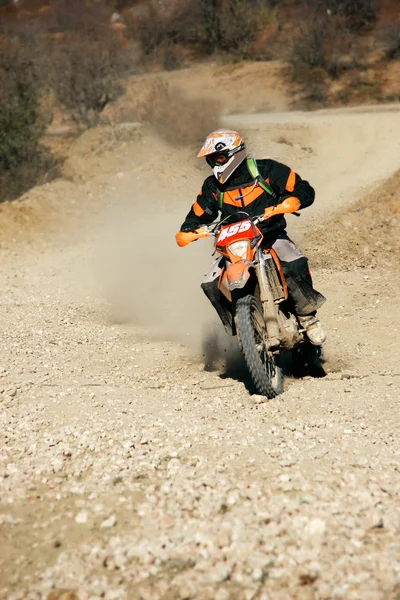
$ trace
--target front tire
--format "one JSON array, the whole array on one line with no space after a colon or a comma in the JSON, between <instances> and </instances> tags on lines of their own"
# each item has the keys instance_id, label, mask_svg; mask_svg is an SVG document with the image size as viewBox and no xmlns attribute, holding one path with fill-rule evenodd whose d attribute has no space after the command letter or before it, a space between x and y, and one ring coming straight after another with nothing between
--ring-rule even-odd
<instances>
[{"instance_id":1,"label":"front tire","mask_svg":"<svg viewBox=\"0 0 400 600\"><path fill-rule=\"evenodd\" d=\"M237 325L241 347L244 357L257 393L271 399L282 393L283 387L283 376L282 369L277 366L274 355L265 348L266 330L262 309L254 296L248 295L238 300L236 304L236 311Z\"/></svg>"}]
</instances>

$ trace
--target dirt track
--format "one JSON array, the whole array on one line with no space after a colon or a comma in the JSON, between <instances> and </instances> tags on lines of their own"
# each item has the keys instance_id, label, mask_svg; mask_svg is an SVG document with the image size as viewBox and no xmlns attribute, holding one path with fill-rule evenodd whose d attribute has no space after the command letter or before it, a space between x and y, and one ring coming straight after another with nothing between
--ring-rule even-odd
<instances>
[{"instance_id":1,"label":"dirt track","mask_svg":"<svg viewBox=\"0 0 400 600\"><path fill-rule=\"evenodd\" d=\"M140 144L136 140L99 159L76 165L78 184L57 183L31 193L56 206L57 217L50 231L18 244L6 240L1 247L2 314L0 358L0 598L14 599L58 597L66 589L81 598L264 600L397 600L400 594L399 361L399 312L395 303L400 277L395 267L346 270L319 269L313 273L317 288L330 298L320 314L330 335L326 347L328 376L322 379L288 380L284 395L267 403L247 393L245 374L231 349L226 364L204 372L200 336L213 316L197 285L209 257L209 248L199 244L181 251L172 240L206 171L187 158L188 149L173 150L147 132ZM318 201L295 225L298 240L312 223L323 223L332 207L359 196L360 182L368 189L389 175L400 162L400 111L284 117L285 127L275 120L246 123L251 148L287 162L316 185ZM309 252L330 254L336 232L327 230L325 244ZM208 334L207 359L217 343ZM148 279L148 264L158 279Z\"/></svg>"}]
</instances>

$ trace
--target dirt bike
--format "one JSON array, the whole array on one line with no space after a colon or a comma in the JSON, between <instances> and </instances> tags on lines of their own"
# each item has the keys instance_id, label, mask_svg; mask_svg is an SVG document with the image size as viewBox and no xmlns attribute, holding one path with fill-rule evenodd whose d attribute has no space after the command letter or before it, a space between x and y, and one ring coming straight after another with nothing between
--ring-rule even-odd
<instances>
[{"instance_id":1,"label":"dirt bike","mask_svg":"<svg viewBox=\"0 0 400 600\"><path fill-rule=\"evenodd\" d=\"M193 232L180 232L175 236L179 246L184 246L201 238L215 236L215 251L225 257L225 264L219 280L219 289L228 302L233 317L232 324L232 335L236 334L256 392L271 399L281 393L283 388L283 372L278 360L282 354L294 350L298 361L309 362L318 360L315 354L318 349L312 348L296 316L289 296L285 279L278 257L273 249L262 249L261 244L263 235L257 225L261 222L278 214L292 212L278 205L266 210L263 215L253 218L241 211L211 226L202 227Z\"/></svg>"}]
</instances>

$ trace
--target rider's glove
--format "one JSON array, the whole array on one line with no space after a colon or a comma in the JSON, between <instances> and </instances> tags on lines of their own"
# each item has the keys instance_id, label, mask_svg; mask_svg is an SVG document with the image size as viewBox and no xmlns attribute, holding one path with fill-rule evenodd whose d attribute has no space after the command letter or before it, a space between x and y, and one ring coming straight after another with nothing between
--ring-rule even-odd
<instances>
[{"instance_id":1,"label":"rider's glove","mask_svg":"<svg viewBox=\"0 0 400 600\"><path fill-rule=\"evenodd\" d=\"M290 212L296 212L300 207L300 202L298 198L293 196L289 196L291 197L286 198L278 205L285 209L285 211Z\"/></svg>"}]
</instances>

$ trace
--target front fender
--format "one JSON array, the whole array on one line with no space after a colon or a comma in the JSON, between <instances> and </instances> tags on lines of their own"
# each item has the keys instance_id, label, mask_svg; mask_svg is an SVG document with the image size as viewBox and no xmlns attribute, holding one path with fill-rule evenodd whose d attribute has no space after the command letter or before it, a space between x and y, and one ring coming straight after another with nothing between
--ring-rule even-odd
<instances>
[{"instance_id":1,"label":"front fender","mask_svg":"<svg viewBox=\"0 0 400 600\"><path fill-rule=\"evenodd\" d=\"M220 285L226 288L230 292L237 289L241 289L245 287L251 275L251 270L255 270L252 261L243 260L235 263L231 263L225 270L221 280Z\"/></svg>"}]
</instances>

